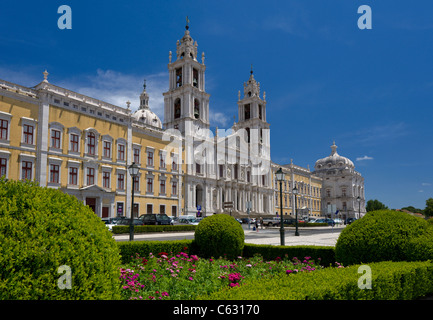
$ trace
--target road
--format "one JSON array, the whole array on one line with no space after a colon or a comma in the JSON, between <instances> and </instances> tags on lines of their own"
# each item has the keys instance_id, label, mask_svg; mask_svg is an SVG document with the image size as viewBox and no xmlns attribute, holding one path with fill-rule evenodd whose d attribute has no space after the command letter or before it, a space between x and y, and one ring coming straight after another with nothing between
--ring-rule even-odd
<instances>
[{"instance_id":1,"label":"road","mask_svg":"<svg viewBox=\"0 0 433 320\"><path fill-rule=\"evenodd\" d=\"M339 235L344 226L342 227L319 227L299 228L299 236L295 236L295 228L291 227L285 227L285 245L317 245L334 246ZM244 224L243 227L245 235L245 243L280 245L280 228L269 228L259 229L258 232L253 230L252 225L249 230L247 225ZM165 232L163 233L154 233L138 234L134 235L134 240L145 240L149 241L168 240L177 240L194 239L194 232ZM115 235L114 238L118 241L129 241L129 234Z\"/></svg>"}]
</instances>

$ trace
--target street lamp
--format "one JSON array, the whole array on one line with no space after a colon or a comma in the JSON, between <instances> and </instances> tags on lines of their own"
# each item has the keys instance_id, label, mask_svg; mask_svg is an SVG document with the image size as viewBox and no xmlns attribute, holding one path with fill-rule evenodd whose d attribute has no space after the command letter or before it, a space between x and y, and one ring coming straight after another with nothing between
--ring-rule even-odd
<instances>
[{"instance_id":1,"label":"street lamp","mask_svg":"<svg viewBox=\"0 0 433 320\"><path fill-rule=\"evenodd\" d=\"M131 175L132 179L132 196L131 209L130 222L129 231L130 235L129 240L132 241L134 240L134 230L133 219L134 199L135 179L135 178L138 174L139 170L139 167L134 163L136 162L131 162L133 163L129 166L128 167L129 174Z\"/></svg>"},{"instance_id":2,"label":"street lamp","mask_svg":"<svg viewBox=\"0 0 433 320\"><path fill-rule=\"evenodd\" d=\"M295 196L295 213L296 217L295 226L295 236L299 236L298 227L298 220L297 203L297 198L298 190L295 184L295 186L292 191Z\"/></svg>"},{"instance_id":3,"label":"street lamp","mask_svg":"<svg viewBox=\"0 0 433 320\"><path fill-rule=\"evenodd\" d=\"M359 207L359 212L358 210L359 213L358 218L360 218L360 207L361 199L359 195L356 199L358 203Z\"/></svg>"},{"instance_id":4,"label":"street lamp","mask_svg":"<svg viewBox=\"0 0 433 320\"><path fill-rule=\"evenodd\" d=\"M280 189L280 214L281 218L280 227L280 242L283 247L285 244L284 231L283 216L282 197L282 183L285 179L285 176L281 167L276 171L276 180L279 181Z\"/></svg>"}]
</instances>

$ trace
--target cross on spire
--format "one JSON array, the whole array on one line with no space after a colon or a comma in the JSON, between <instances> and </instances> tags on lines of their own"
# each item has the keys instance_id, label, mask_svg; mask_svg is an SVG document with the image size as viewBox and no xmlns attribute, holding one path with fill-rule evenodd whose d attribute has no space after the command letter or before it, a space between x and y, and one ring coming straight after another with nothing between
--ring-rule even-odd
<instances>
[{"instance_id":1,"label":"cross on spire","mask_svg":"<svg viewBox=\"0 0 433 320\"><path fill-rule=\"evenodd\" d=\"M185 29L188 30L189 28L189 21L190 23L188 16L186 16L186 24Z\"/></svg>"}]
</instances>

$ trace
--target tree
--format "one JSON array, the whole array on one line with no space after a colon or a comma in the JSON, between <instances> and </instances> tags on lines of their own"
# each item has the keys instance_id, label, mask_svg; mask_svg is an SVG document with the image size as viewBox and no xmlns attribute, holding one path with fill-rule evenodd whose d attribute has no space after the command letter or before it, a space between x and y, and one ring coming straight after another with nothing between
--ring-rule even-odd
<instances>
[{"instance_id":1,"label":"tree","mask_svg":"<svg viewBox=\"0 0 433 320\"><path fill-rule=\"evenodd\" d=\"M413 213L417 213L424 214L424 210L422 209L416 208L412 206L409 206L401 208L401 210L406 210Z\"/></svg>"},{"instance_id":2,"label":"tree","mask_svg":"<svg viewBox=\"0 0 433 320\"><path fill-rule=\"evenodd\" d=\"M429 217L433 216L433 198L430 198L426 200L426 208L424 210L424 215L427 216L431 216Z\"/></svg>"},{"instance_id":3,"label":"tree","mask_svg":"<svg viewBox=\"0 0 433 320\"><path fill-rule=\"evenodd\" d=\"M368 200L367 203L366 210L367 212L372 211L387 209L389 208L382 203L376 199L374 200Z\"/></svg>"}]
</instances>

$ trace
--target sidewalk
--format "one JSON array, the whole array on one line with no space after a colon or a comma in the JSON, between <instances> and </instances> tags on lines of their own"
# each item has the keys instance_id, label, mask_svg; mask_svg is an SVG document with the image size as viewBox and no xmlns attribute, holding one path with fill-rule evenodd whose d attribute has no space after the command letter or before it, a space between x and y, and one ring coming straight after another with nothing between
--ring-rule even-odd
<instances>
[{"instance_id":1,"label":"sidewalk","mask_svg":"<svg viewBox=\"0 0 433 320\"><path fill-rule=\"evenodd\" d=\"M306 235L302 235L301 230L299 236L295 236L287 232L287 229L285 232L285 245L288 246L309 245L322 246L335 246L338 239L340 233L336 231L335 233L326 234ZM252 239L246 239L245 241L246 243L259 244L276 245L280 245L280 235L275 237Z\"/></svg>"},{"instance_id":2,"label":"sidewalk","mask_svg":"<svg viewBox=\"0 0 433 320\"><path fill-rule=\"evenodd\" d=\"M324 246L335 246L336 243L341 232L344 228L344 225L339 227L334 227L333 229L330 227L323 227L324 228L332 230L332 232L326 233L310 234L306 234L302 231L316 229L321 227L305 227L299 228L299 236L295 236L295 227L285 227L285 245L288 246L309 245ZM245 242L248 243L257 244L280 245L280 235L278 231L278 234L273 235L269 237L264 236L256 239L248 239L246 238ZM259 232L250 230L244 230L245 234L258 235L259 237L261 229L259 227ZM277 229L279 232L279 228L274 228Z\"/></svg>"},{"instance_id":3,"label":"sidewalk","mask_svg":"<svg viewBox=\"0 0 433 320\"><path fill-rule=\"evenodd\" d=\"M326 246L335 246L335 245L340 234L344 227L334 227L332 230L331 227L323 227L333 231L328 233L309 234L305 234L305 230L317 229L322 227L317 227L311 228L305 227L299 228L299 236L294 236L295 228L291 227L285 227L285 245L288 246L307 245ZM251 230L244 230L246 243L274 245L280 245L280 238L279 229L275 227L275 233L262 232L266 230L259 228L259 232L255 231ZM188 231L184 232L170 232L152 233L134 234L134 240L160 239L163 240L186 239L190 239L194 236L194 231ZM129 241L129 234L122 234L120 235L113 235L113 238L117 241Z\"/></svg>"}]
</instances>

